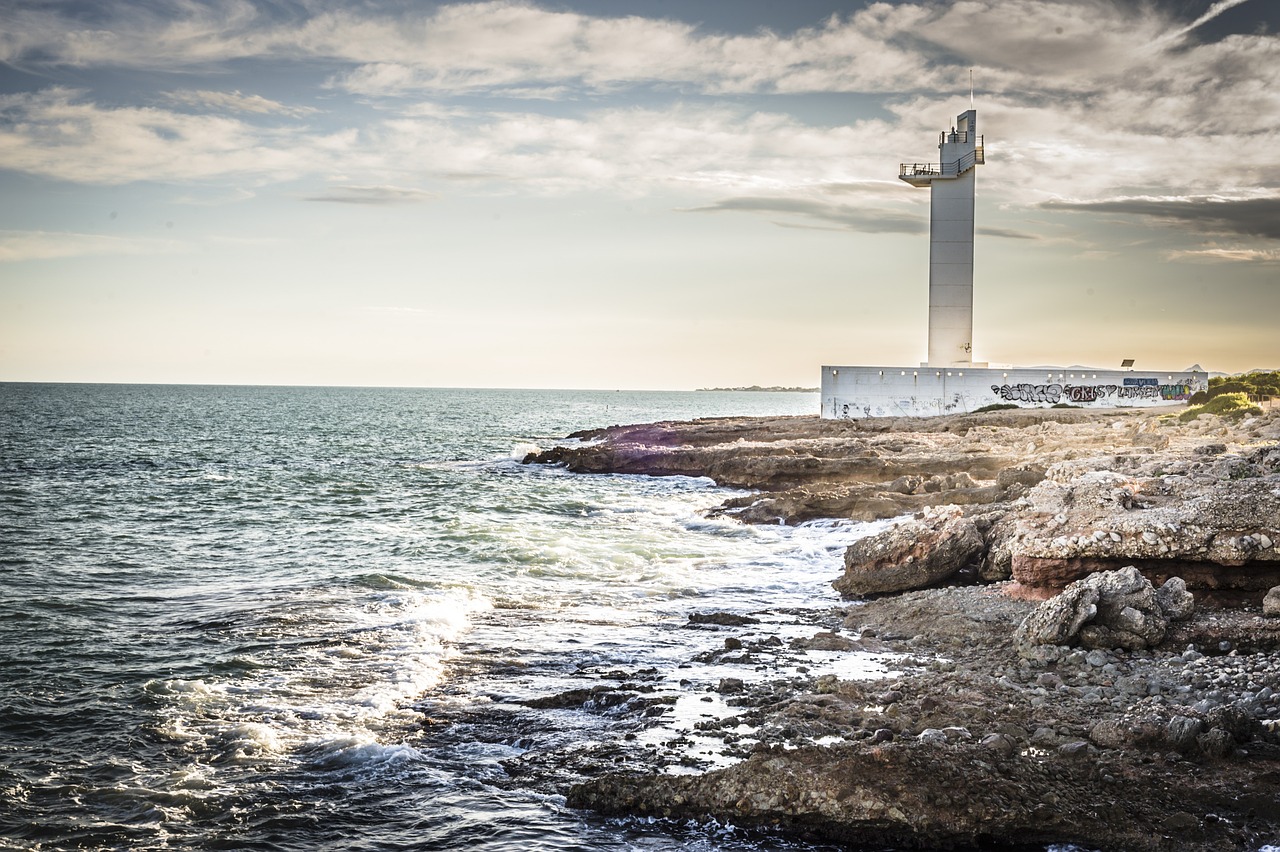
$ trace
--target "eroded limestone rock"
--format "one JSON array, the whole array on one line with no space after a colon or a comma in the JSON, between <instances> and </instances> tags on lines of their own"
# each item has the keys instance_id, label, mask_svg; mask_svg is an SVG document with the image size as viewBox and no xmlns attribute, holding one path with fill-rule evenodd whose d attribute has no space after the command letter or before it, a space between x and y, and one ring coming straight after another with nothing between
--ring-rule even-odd
<instances>
[{"instance_id":1,"label":"eroded limestone rock","mask_svg":"<svg viewBox=\"0 0 1280 852\"><path fill-rule=\"evenodd\" d=\"M1087 648L1103 649L1120 648L1131 651L1152 647L1163 641L1170 621L1185 619L1194 612L1194 599L1179 578L1173 578L1158 590L1132 565L1118 570L1100 572L1070 584L1062 593L1043 603L1029 614L1020 625L1015 636L1021 654L1028 657L1037 646L1078 644Z\"/></svg>"},{"instance_id":2,"label":"eroded limestone rock","mask_svg":"<svg viewBox=\"0 0 1280 852\"><path fill-rule=\"evenodd\" d=\"M925 588L950 577L980 554L985 544L972 519L951 512L899 523L882 533L859 540L846 549L844 575L832 584L844 596L858 596Z\"/></svg>"}]
</instances>

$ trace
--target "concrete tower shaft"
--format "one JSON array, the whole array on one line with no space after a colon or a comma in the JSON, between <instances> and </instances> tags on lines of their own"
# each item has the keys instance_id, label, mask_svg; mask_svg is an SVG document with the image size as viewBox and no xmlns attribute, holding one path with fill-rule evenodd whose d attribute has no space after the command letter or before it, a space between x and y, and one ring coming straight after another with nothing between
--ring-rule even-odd
<instances>
[{"instance_id":1,"label":"concrete tower shaft","mask_svg":"<svg viewBox=\"0 0 1280 852\"><path fill-rule=\"evenodd\" d=\"M927 366L963 366L972 364L972 329L975 183L976 166L984 162L983 138L977 134L976 109L960 114L953 129L940 134L938 163L903 163L899 177L914 186L931 188L928 353Z\"/></svg>"}]
</instances>

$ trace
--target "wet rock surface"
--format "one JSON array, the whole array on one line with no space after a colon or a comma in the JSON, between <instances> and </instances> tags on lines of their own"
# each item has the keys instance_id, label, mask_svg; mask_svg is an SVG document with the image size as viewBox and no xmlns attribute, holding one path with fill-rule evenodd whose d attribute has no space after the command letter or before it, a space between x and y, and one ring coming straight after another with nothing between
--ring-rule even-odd
<instances>
[{"instance_id":1,"label":"wet rock surface","mask_svg":"<svg viewBox=\"0 0 1280 852\"><path fill-rule=\"evenodd\" d=\"M700 735L720 738L720 756L735 763L695 774L673 774L671 764L624 748L582 768L567 794L570 805L606 813L716 819L869 848L1001 848L1062 842L1103 850L1254 850L1280 839L1280 618L1269 590L1280 584L1280 412L1235 423L1210 418L1179 425L1150 412L1020 412L905 421L734 420L621 428L585 436L600 443L538 458L579 469L700 475L760 492L728 502L718 511L754 521L795 523L811 517L880 518L915 512L896 527L852 546L836 588L847 597L873 596L812 613L813 633L787 642L760 636L761 626L727 619L688 625L720 632L706 660L751 659L756 670L714 685L725 712L699 722ZM773 656L812 648L831 654L884 654L887 673L867 678L783 676ZM552 703L597 700L589 691L549 697ZM872 577L915 577L878 588ZM646 696L631 688L617 707Z\"/></svg>"},{"instance_id":2,"label":"wet rock surface","mask_svg":"<svg viewBox=\"0 0 1280 852\"><path fill-rule=\"evenodd\" d=\"M948 848L1072 842L1094 849L1257 849L1280 833L1280 664L1274 649L1246 654L1215 645L1169 646L1135 652L1050 646L1030 658L1018 656L1013 633L1035 604L1011 599L998 587L968 586L910 592L849 607L837 636L872 639L895 654L887 676L860 680L779 681L766 676L736 683L727 697L734 714L703 726L703 731L753 731L753 745L733 752L742 762L698 775L673 775L653 767L601 774L570 789L569 804L606 813L716 819L742 825L785 828L804 836L871 847ZM1210 625L1224 615L1193 614L1187 629L1213 633ZM1254 613L1232 613L1240 621L1261 618Z\"/></svg>"}]
</instances>

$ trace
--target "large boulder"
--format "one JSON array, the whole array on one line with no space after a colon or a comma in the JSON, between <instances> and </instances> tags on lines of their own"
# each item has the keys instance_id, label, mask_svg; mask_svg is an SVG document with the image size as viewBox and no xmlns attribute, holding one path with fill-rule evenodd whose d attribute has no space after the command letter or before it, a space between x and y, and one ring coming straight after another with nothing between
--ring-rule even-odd
<instances>
[{"instance_id":1,"label":"large boulder","mask_svg":"<svg viewBox=\"0 0 1280 852\"><path fill-rule=\"evenodd\" d=\"M859 540L847 548L845 556L845 573L832 584L843 596L855 596L888 593L929 587L949 577L974 560L983 550L984 542L973 520L961 516L958 511L928 515L896 524L885 532Z\"/></svg>"},{"instance_id":2,"label":"large boulder","mask_svg":"<svg viewBox=\"0 0 1280 852\"><path fill-rule=\"evenodd\" d=\"M1267 617L1276 618L1280 618L1280 585L1270 589L1264 597L1263 602L1263 615Z\"/></svg>"},{"instance_id":3,"label":"large boulder","mask_svg":"<svg viewBox=\"0 0 1280 852\"><path fill-rule=\"evenodd\" d=\"M1041 604L1024 619L1014 635L1018 648L1025 654L1040 645L1063 645L1078 644L1088 648L1139 650L1157 645L1163 641L1170 621L1188 618L1194 609L1194 599L1179 578L1171 578L1158 590L1132 565L1118 570L1099 572L1070 584L1062 593Z\"/></svg>"}]
</instances>

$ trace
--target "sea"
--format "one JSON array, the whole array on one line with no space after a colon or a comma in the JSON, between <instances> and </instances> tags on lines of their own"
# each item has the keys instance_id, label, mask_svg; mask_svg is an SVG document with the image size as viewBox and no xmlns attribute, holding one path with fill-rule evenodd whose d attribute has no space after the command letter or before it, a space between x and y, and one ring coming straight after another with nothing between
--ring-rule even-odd
<instances>
[{"instance_id":1,"label":"sea","mask_svg":"<svg viewBox=\"0 0 1280 852\"><path fill-rule=\"evenodd\" d=\"M578 429L670 419L817 413L817 393L673 392L40 384L0 384L0 846L16 850L642 850L818 850L832 848L715 823L605 818L565 806L579 750L612 743L664 756L659 772L699 772L735 760L697 732L698 721L734 712L716 687L726 677L765 677L757 668L714 661L723 631L689 628L694 613L752 614L784 641L809 631L788 612L840 605L831 588L845 546L874 527L856 523L751 526L707 513L734 493L703 478L578 475L521 460ZM661 708L640 717L588 701L534 709L537 699L624 680L639 681ZM882 660L811 651L793 673L874 676ZM524 779L518 767L542 756L543 771Z\"/></svg>"}]
</instances>

